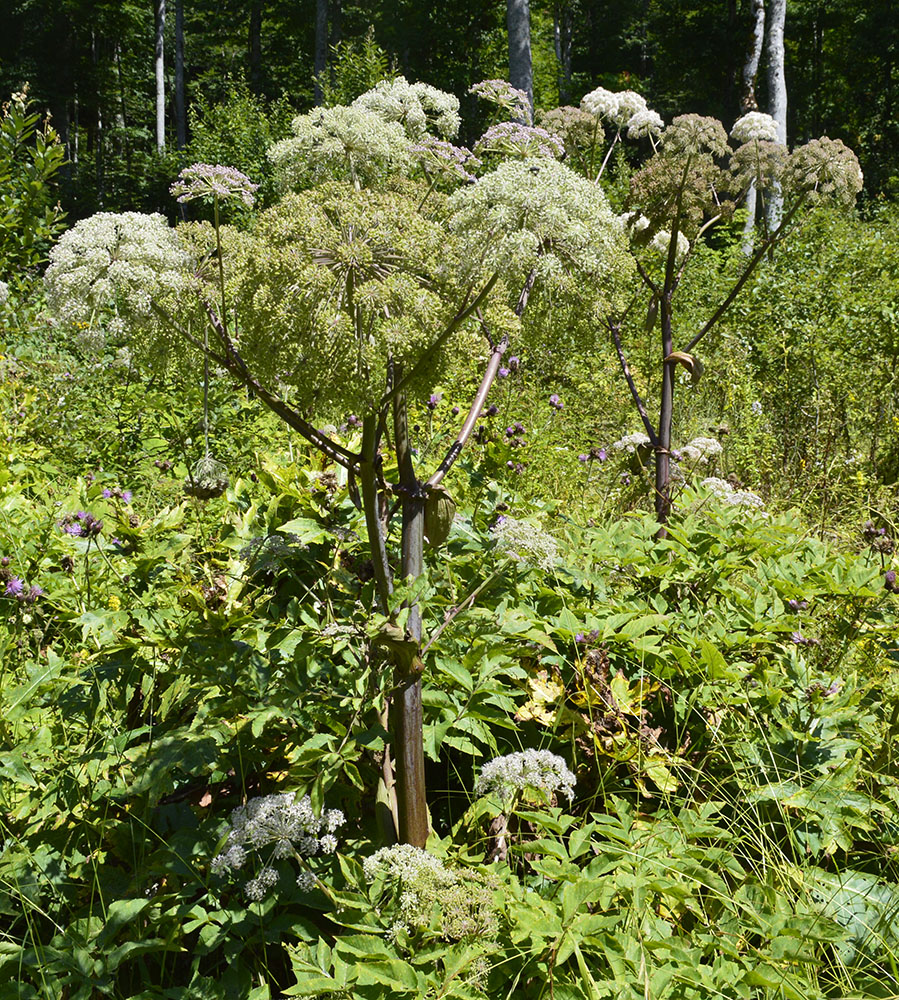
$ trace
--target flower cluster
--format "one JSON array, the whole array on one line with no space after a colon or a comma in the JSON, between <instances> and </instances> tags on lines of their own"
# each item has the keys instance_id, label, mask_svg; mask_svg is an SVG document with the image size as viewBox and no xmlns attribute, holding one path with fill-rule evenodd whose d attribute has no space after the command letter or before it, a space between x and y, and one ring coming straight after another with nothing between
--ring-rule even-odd
<instances>
[{"instance_id":1,"label":"flower cluster","mask_svg":"<svg viewBox=\"0 0 899 1000\"><path fill-rule=\"evenodd\" d=\"M131 502L133 495L132 491L127 489L122 489L117 486L109 488L109 487L103 489L101 494L104 499L116 499L123 500L126 504Z\"/></svg>"},{"instance_id":2,"label":"flower cluster","mask_svg":"<svg viewBox=\"0 0 899 1000\"><path fill-rule=\"evenodd\" d=\"M658 113L650 109L635 112L627 124L627 137L633 140L645 137L660 135L664 127L664 121Z\"/></svg>"},{"instance_id":3,"label":"flower cluster","mask_svg":"<svg viewBox=\"0 0 899 1000\"><path fill-rule=\"evenodd\" d=\"M43 589L37 585L28 586L23 579L12 574L9 568L10 558L4 556L0 561L0 595L11 598L28 605L33 604L43 593Z\"/></svg>"},{"instance_id":4,"label":"flower cluster","mask_svg":"<svg viewBox=\"0 0 899 1000\"><path fill-rule=\"evenodd\" d=\"M451 228L465 239L469 258L498 273L517 289L532 268L539 280L567 293L576 301L590 295L591 305L603 296L617 302L622 286L630 280L634 266L622 228L611 211L602 190L561 163L547 157L507 160L477 182L454 193L449 200Z\"/></svg>"},{"instance_id":5,"label":"flower cluster","mask_svg":"<svg viewBox=\"0 0 899 1000\"><path fill-rule=\"evenodd\" d=\"M650 446L650 438L644 433L640 432L636 432L631 434L626 435L612 443L611 447L616 450L631 453L635 453L638 449Z\"/></svg>"},{"instance_id":6,"label":"flower cluster","mask_svg":"<svg viewBox=\"0 0 899 1000\"><path fill-rule=\"evenodd\" d=\"M472 86L468 92L496 105L509 113L510 117L529 123L531 122L531 107L528 95L525 91L515 88L505 80L492 79L482 81Z\"/></svg>"},{"instance_id":7,"label":"flower cluster","mask_svg":"<svg viewBox=\"0 0 899 1000\"><path fill-rule=\"evenodd\" d=\"M8 300L9 296L9 288L7 282L0 281L0 305L2 305Z\"/></svg>"},{"instance_id":8,"label":"flower cluster","mask_svg":"<svg viewBox=\"0 0 899 1000\"><path fill-rule=\"evenodd\" d=\"M435 905L439 904L441 913L441 933L446 938L452 940L489 936L496 932L496 921L492 880L477 873L461 869L451 869L424 849L402 844L383 848L363 861L363 873L367 882L375 887L376 894L383 898L389 892L396 904L395 920L391 928L392 937L400 931L411 932L428 923Z\"/></svg>"},{"instance_id":9,"label":"flower cluster","mask_svg":"<svg viewBox=\"0 0 899 1000\"><path fill-rule=\"evenodd\" d=\"M863 187L863 176L856 154L840 141L824 137L809 142L793 151L785 173L785 183L791 190L804 193L809 202L831 200L841 204L852 205Z\"/></svg>"},{"instance_id":10,"label":"flower cluster","mask_svg":"<svg viewBox=\"0 0 899 1000\"><path fill-rule=\"evenodd\" d=\"M479 168L482 162L466 148L456 146L445 140L426 135L410 147L410 152L418 157L427 171L447 174L467 182L473 182L477 178L469 171Z\"/></svg>"},{"instance_id":11,"label":"flower cluster","mask_svg":"<svg viewBox=\"0 0 899 1000\"><path fill-rule=\"evenodd\" d=\"M424 83L410 84L403 76L390 80L382 80L373 88L358 97L351 106L376 114L385 122L395 122L401 125L410 139L419 140L432 129L444 138L452 138L457 134L460 124L459 101L455 96Z\"/></svg>"},{"instance_id":12,"label":"flower cluster","mask_svg":"<svg viewBox=\"0 0 899 1000\"><path fill-rule=\"evenodd\" d=\"M595 461L602 463L607 460L607 451L604 447L593 446L588 453L582 453L578 455L578 461L584 464Z\"/></svg>"},{"instance_id":13,"label":"flower cluster","mask_svg":"<svg viewBox=\"0 0 899 1000\"><path fill-rule=\"evenodd\" d=\"M661 129L661 118L648 108L646 100L636 92L629 90L614 92L600 87L584 96L581 102L581 109L598 118L608 121L618 130L629 128L634 118L640 116L639 120L636 124L638 130L643 134L649 134L648 128L654 128L656 121Z\"/></svg>"},{"instance_id":14,"label":"flower cluster","mask_svg":"<svg viewBox=\"0 0 899 1000\"><path fill-rule=\"evenodd\" d=\"M729 505L758 509L764 509L764 500L756 494L749 491L737 490L727 481L717 477L709 477L701 480L701 486L711 491L717 499Z\"/></svg>"},{"instance_id":15,"label":"flower cluster","mask_svg":"<svg viewBox=\"0 0 899 1000\"><path fill-rule=\"evenodd\" d=\"M661 256L663 260L667 261L670 246L671 234L666 230L660 230L655 233L649 245ZM684 234L679 231L677 235L677 240L676 263L680 264L689 252L690 248L690 242Z\"/></svg>"},{"instance_id":16,"label":"flower cluster","mask_svg":"<svg viewBox=\"0 0 899 1000\"><path fill-rule=\"evenodd\" d=\"M819 639L804 636L798 631L794 631L789 638L791 642L796 645L808 647L817 646L821 644Z\"/></svg>"},{"instance_id":17,"label":"flower cluster","mask_svg":"<svg viewBox=\"0 0 899 1000\"><path fill-rule=\"evenodd\" d=\"M270 858L308 857L333 853L338 846L334 832L346 822L341 810L324 810L319 816L313 809L308 795L298 800L294 792L258 797L235 809L231 816L231 827L223 850L211 860L211 870L218 875L241 869L248 859L250 852L271 848ZM267 864L257 877L246 883L245 890L251 900L261 899L267 890L278 881L278 871ZM307 871L297 880L300 887L311 887Z\"/></svg>"},{"instance_id":18,"label":"flower cluster","mask_svg":"<svg viewBox=\"0 0 899 1000\"><path fill-rule=\"evenodd\" d=\"M560 159L566 151L561 139L543 128L514 122L502 122L493 125L485 132L475 145L475 154L480 155L495 154L525 158L537 156Z\"/></svg>"},{"instance_id":19,"label":"flower cluster","mask_svg":"<svg viewBox=\"0 0 899 1000\"><path fill-rule=\"evenodd\" d=\"M604 137L603 129L599 119L580 108L566 106L540 112L537 124L559 138L563 142L567 156L576 159L598 142L602 141Z\"/></svg>"},{"instance_id":20,"label":"flower cluster","mask_svg":"<svg viewBox=\"0 0 899 1000\"><path fill-rule=\"evenodd\" d=\"M515 794L537 791L548 799L558 792L572 799L576 777L568 768L563 758L548 751L530 749L497 758L485 764L475 787L476 796L494 794L507 803Z\"/></svg>"},{"instance_id":21,"label":"flower cluster","mask_svg":"<svg viewBox=\"0 0 899 1000\"><path fill-rule=\"evenodd\" d=\"M666 153L677 153L687 155L697 155L707 153L717 156L725 156L729 151L728 138L723 126L717 119L693 114L677 116L665 131L662 137Z\"/></svg>"},{"instance_id":22,"label":"flower cluster","mask_svg":"<svg viewBox=\"0 0 899 1000\"><path fill-rule=\"evenodd\" d=\"M404 170L409 164L409 142L402 124L396 121L387 121L380 115L361 106L320 108L292 119L293 136L274 144L267 153L286 187L298 187L324 180L345 179L368 183L388 172Z\"/></svg>"},{"instance_id":23,"label":"flower cluster","mask_svg":"<svg viewBox=\"0 0 899 1000\"><path fill-rule=\"evenodd\" d=\"M529 562L546 571L552 570L558 559L558 547L554 538L531 523L500 514L491 530L498 547L514 557Z\"/></svg>"},{"instance_id":24,"label":"flower cluster","mask_svg":"<svg viewBox=\"0 0 899 1000\"><path fill-rule=\"evenodd\" d=\"M548 402L551 408L559 412L564 408L564 404L558 395L554 393L550 395Z\"/></svg>"},{"instance_id":25,"label":"flower cluster","mask_svg":"<svg viewBox=\"0 0 899 1000\"><path fill-rule=\"evenodd\" d=\"M126 213L99 213L80 221L63 235L50 253L50 264L44 278L50 307L60 319L72 322L89 322L96 309L112 306L133 318L146 319L151 315L154 303L185 288L189 276L190 258L182 247L176 234L160 214Z\"/></svg>"},{"instance_id":26,"label":"flower cluster","mask_svg":"<svg viewBox=\"0 0 899 1000\"><path fill-rule=\"evenodd\" d=\"M755 111L750 111L737 120L731 130L731 139L741 144L754 141L769 141L776 142L778 137L778 126L776 120L770 115Z\"/></svg>"},{"instance_id":27,"label":"flower cluster","mask_svg":"<svg viewBox=\"0 0 899 1000\"><path fill-rule=\"evenodd\" d=\"M79 511L74 514L66 514L57 524L65 534L75 537L96 537L102 530L104 522L91 513L84 511Z\"/></svg>"},{"instance_id":28,"label":"flower cluster","mask_svg":"<svg viewBox=\"0 0 899 1000\"><path fill-rule=\"evenodd\" d=\"M707 463L709 459L721 454L723 449L719 441L713 438L701 437L696 437L679 450L683 459L691 462L703 464Z\"/></svg>"},{"instance_id":29,"label":"flower cluster","mask_svg":"<svg viewBox=\"0 0 899 1000\"><path fill-rule=\"evenodd\" d=\"M248 207L252 207L255 201L254 192L259 188L244 174L235 168L228 166L196 163L183 169L170 189L172 195L176 197L179 203L185 203L197 199L240 200Z\"/></svg>"}]
</instances>

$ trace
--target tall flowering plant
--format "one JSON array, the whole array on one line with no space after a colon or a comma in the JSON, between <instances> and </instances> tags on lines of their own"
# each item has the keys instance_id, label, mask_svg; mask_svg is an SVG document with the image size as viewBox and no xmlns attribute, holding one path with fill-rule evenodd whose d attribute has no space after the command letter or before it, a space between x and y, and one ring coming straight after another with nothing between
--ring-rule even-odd
<instances>
[{"instance_id":1,"label":"tall flowering plant","mask_svg":"<svg viewBox=\"0 0 899 1000\"><path fill-rule=\"evenodd\" d=\"M458 123L455 98L400 80L376 88L349 107L313 112L294 121L294 135L271 149L285 193L244 232L221 224L217 207L227 198L249 204L255 190L250 180L229 167L198 164L184 171L172 191L178 199L210 198L216 210L213 226L194 223L172 230L160 216L102 214L78 223L57 245L46 279L51 300L67 319L89 320L98 306L112 307L129 329L136 358L156 369L170 364L226 371L347 474L350 494L363 513L374 570L371 642L392 666L392 754L385 757L385 785L395 788L395 814L401 840L422 847L428 835L422 726L423 622L415 600L395 596L395 580L412 581L422 573L425 539L437 546L447 537L453 508L443 482L475 430L511 342L525 335L552 336L545 323L529 323L558 295L587 310L621 307L618 289L633 273L624 233L600 190L551 156L512 154L473 182L477 161L450 143ZM438 386L443 371L479 363L482 377L449 449L428 466L414 454L406 398L412 391L439 404ZM350 412L362 434L346 443L311 424L308 414L337 419ZM434 193L439 160L452 168L439 171L444 182L464 183L447 199ZM536 130L526 136L561 153L561 142ZM390 543L391 520L398 511L401 524L399 552ZM388 481L386 449L395 453L397 474ZM417 170L421 183L396 177Z\"/></svg>"}]
</instances>

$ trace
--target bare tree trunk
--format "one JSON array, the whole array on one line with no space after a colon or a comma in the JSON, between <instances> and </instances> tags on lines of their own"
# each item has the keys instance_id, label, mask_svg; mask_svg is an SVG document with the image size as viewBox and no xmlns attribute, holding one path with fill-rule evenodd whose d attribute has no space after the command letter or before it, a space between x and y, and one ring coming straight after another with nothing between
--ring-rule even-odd
<instances>
[{"instance_id":1,"label":"bare tree trunk","mask_svg":"<svg viewBox=\"0 0 899 1000\"><path fill-rule=\"evenodd\" d=\"M96 81L96 104L95 159L97 199L99 207L103 208L105 197L104 129L103 114L103 88L100 76L98 42L95 34L92 30L91 37L91 43L92 59Z\"/></svg>"},{"instance_id":2,"label":"bare tree trunk","mask_svg":"<svg viewBox=\"0 0 899 1000\"><path fill-rule=\"evenodd\" d=\"M759 65L764 39L765 17L765 0L752 0L752 30L742 71L740 109L743 114L758 109L756 86ZM752 183L747 194L745 206L747 213L743 237L743 250L748 256L752 251L752 236L755 224L757 203L757 187Z\"/></svg>"},{"instance_id":3,"label":"bare tree trunk","mask_svg":"<svg viewBox=\"0 0 899 1000\"><path fill-rule=\"evenodd\" d=\"M786 0L770 0L767 34L767 78L770 113L777 123L777 140L785 145L787 140L787 95L784 65L785 61L784 32L786 12ZM766 209L769 231L776 229L781 217L783 201L779 186L772 190Z\"/></svg>"},{"instance_id":4,"label":"bare tree trunk","mask_svg":"<svg viewBox=\"0 0 899 1000\"><path fill-rule=\"evenodd\" d=\"M161 152L165 150L165 87L164 64L164 39L166 12L166 0L156 0L155 69L156 95L156 142L157 150Z\"/></svg>"},{"instance_id":5,"label":"bare tree trunk","mask_svg":"<svg viewBox=\"0 0 899 1000\"><path fill-rule=\"evenodd\" d=\"M532 113L533 111L533 75L530 36L530 23L529 0L507 0L507 18L510 80L512 86L527 93Z\"/></svg>"},{"instance_id":6,"label":"bare tree trunk","mask_svg":"<svg viewBox=\"0 0 899 1000\"><path fill-rule=\"evenodd\" d=\"M571 99L572 51L572 11L569 3L563 2L554 7L554 43L558 69L559 104L567 105Z\"/></svg>"},{"instance_id":7,"label":"bare tree trunk","mask_svg":"<svg viewBox=\"0 0 899 1000\"><path fill-rule=\"evenodd\" d=\"M261 29L263 17L262 0L253 0L250 10L249 35L250 88L257 95L261 93L262 89Z\"/></svg>"},{"instance_id":8,"label":"bare tree trunk","mask_svg":"<svg viewBox=\"0 0 899 1000\"><path fill-rule=\"evenodd\" d=\"M178 149L184 149L187 142L184 67L184 23L183 0L176 0L175 15L175 108L177 145Z\"/></svg>"},{"instance_id":9,"label":"bare tree trunk","mask_svg":"<svg viewBox=\"0 0 899 1000\"><path fill-rule=\"evenodd\" d=\"M316 0L315 40L314 57L314 106L321 106L324 99L322 84L323 77L327 66L328 38L328 0Z\"/></svg>"}]
</instances>

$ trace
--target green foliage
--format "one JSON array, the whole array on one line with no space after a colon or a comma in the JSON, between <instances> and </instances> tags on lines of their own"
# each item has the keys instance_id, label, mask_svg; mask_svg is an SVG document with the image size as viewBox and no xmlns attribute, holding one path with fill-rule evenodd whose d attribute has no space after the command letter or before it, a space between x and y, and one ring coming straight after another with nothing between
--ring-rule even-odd
<instances>
[{"instance_id":1,"label":"green foliage","mask_svg":"<svg viewBox=\"0 0 899 1000\"><path fill-rule=\"evenodd\" d=\"M262 206L268 206L273 200L276 192L271 165L266 155L267 149L286 132L293 112L286 100L282 99L270 103L250 92L245 83L232 81L226 99L218 104L201 97L192 105L189 113L190 141L184 154L186 161L233 166L247 174L253 182L260 185L257 196Z\"/></svg>"},{"instance_id":2,"label":"green foliage","mask_svg":"<svg viewBox=\"0 0 899 1000\"><path fill-rule=\"evenodd\" d=\"M370 26L363 37L356 39L347 39L332 46L329 67L316 81L322 92L324 106L329 107L349 104L380 81L397 76L387 51L376 42L374 28Z\"/></svg>"},{"instance_id":3,"label":"green foliage","mask_svg":"<svg viewBox=\"0 0 899 1000\"><path fill-rule=\"evenodd\" d=\"M54 181L64 159L64 153L56 133L37 111L30 110L27 92L16 94L4 105L0 117L0 277L7 281L43 263L53 241L63 229L63 214L55 202Z\"/></svg>"}]
</instances>

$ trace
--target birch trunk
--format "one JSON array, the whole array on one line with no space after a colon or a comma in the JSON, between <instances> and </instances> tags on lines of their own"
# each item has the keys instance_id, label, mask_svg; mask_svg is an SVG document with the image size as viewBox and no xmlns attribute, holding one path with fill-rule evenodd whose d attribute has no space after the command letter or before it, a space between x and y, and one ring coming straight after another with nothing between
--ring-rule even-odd
<instances>
[{"instance_id":1,"label":"birch trunk","mask_svg":"<svg viewBox=\"0 0 899 1000\"><path fill-rule=\"evenodd\" d=\"M530 23L529 0L507 0L507 18L510 80L512 86L527 93L532 114L533 112L533 77L530 32Z\"/></svg>"},{"instance_id":2,"label":"birch trunk","mask_svg":"<svg viewBox=\"0 0 899 1000\"><path fill-rule=\"evenodd\" d=\"M764 39L765 17L765 0L752 0L752 29L742 72L740 105L742 114L758 109L756 87L759 65ZM757 203L757 191L754 182L748 190L745 205L747 215L744 229L743 252L748 255L752 253L753 240Z\"/></svg>"},{"instance_id":3,"label":"birch trunk","mask_svg":"<svg viewBox=\"0 0 899 1000\"><path fill-rule=\"evenodd\" d=\"M770 0L767 36L767 76L769 104L769 113L777 123L777 140L783 144L787 143L787 94L784 65L785 61L784 32L786 13L786 0ZM783 201L779 186L771 191L766 210L769 231L775 230L781 218Z\"/></svg>"},{"instance_id":4,"label":"birch trunk","mask_svg":"<svg viewBox=\"0 0 899 1000\"><path fill-rule=\"evenodd\" d=\"M184 67L184 21L183 0L176 0L175 13L175 93L176 142L179 149L184 149L187 142Z\"/></svg>"},{"instance_id":5,"label":"birch trunk","mask_svg":"<svg viewBox=\"0 0 899 1000\"><path fill-rule=\"evenodd\" d=\"M166 12L166 5L165 0L157 0L156 5L155 67L156 97L156 142L157 150L161 152L165 149L165 88L164 65L164 39Z\"/></svg>"}]
</instances>

